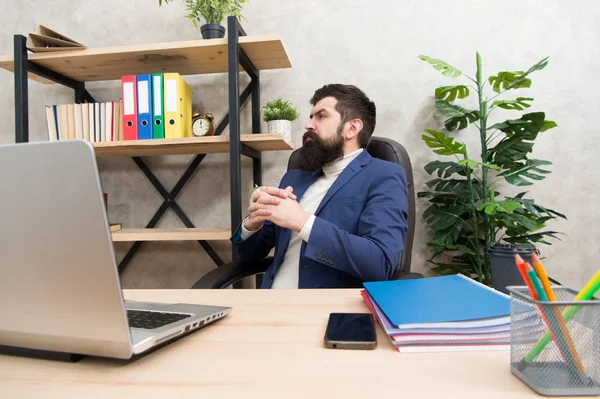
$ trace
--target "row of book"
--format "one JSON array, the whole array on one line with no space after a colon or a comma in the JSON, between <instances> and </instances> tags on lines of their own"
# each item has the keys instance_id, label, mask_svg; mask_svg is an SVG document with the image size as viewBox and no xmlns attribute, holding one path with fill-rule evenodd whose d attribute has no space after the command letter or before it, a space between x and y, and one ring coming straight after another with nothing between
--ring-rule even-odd
<instances>
[{"instance_id":1,"label":"row of book","mask_svg":"<svg viewBox=\"0 0 600 399\"><path fill-rule=\"evenodd\" d=\"M122 76L121 81L122 98L118 101L91 103L52 105L46 105L46 118L49 141L59 140L81 139L93 142L105 142L125 140L138 140L192 137L192 93L190 87L178 73L156 73L154 74L132 75Z\"/></svg>"},{"instance_id":2,"label":"row of book","mask_svg":"<svg viewBox=\"0 0 600 399\"><path fill-rule=\"evenodd\" d=\"M49 141L80 139L92 142L106 142L123 140L123 127L122 102L106 102L52 105L45 106L48 137Z\"/></svg>"},{"instance_id":3,"label":"row of book","mask_svg":"<svg viewBox=\"0 0 600 399\"><path fill-rule=\"evenodd\" d=\"M399 280L365 283L361 295L368 308L382 327L397 350L404 353L423 352L506 350L510 349L510 300L508 296L463 275L443 276L409 280ZM544 328L532 324L531 328Z\"/></svg>"}]
</instances>

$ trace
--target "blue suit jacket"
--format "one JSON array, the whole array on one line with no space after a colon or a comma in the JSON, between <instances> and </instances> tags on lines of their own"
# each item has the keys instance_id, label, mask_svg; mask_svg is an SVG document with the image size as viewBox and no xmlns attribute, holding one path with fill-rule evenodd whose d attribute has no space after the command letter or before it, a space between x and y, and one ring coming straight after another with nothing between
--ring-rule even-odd
<instances>
[{"instance_id":1,"label":"blue suit jacket","mask_svg":"<svg viewBox=\"0 0 600 399\"><path fill-rule=\"evenodd\" d=\"M388 280L394 272L402 253L407 226L407 185L405 173L401 165L373 158L364 151L345 168L326 194L315 213L316 218L308 242L302 242L299 264L299 288L337 288L362 287L362 282ZM291 230L282 228L267 221L260 230L241 242L239 226L232 238L233 246L238 262L262 259L275 247L274 260L264 276L262 288L270 288L283 259L291 237ZM289 170L282 179L279 187L292 186L299 202L306 190L321 176L321 171L311 172L300 170Z\"/></svg>"}]
</instances>

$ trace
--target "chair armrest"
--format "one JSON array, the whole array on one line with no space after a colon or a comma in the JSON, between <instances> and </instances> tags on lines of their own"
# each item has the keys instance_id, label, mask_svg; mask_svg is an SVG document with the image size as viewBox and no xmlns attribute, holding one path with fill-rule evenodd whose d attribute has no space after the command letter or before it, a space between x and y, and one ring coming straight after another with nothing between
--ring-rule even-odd
<instances>
[{"instance_id":1,"label":"chair armrest","mask_svg":"<svg viewBox=\"0 0 600 399\"><path fill-rule=\"evenodd\" d=\"M247 262L233 262L222 265L206 274L192 286L192 289L204 289L225 288L246 277L265 272L272 263L273 261L273 257L268 257L257 261Z\"/></svg>"},{"instance_id":2,"label":"chair armrest","mask_svg":"<svg viewBox=\"0 0 600 399\"><path fill-rule=\"evenodd\" d=\"M395 280L416 279L424 278L423 274L411 272L398 272L393 275L392 279Z\"/></svg>"}]
</instances>

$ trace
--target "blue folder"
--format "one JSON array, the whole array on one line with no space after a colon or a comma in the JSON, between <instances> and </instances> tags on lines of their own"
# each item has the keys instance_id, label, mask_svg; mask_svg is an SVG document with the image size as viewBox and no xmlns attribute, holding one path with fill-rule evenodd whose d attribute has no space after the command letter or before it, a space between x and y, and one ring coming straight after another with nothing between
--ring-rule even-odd
<instances>
[{"instance_id":1,"label":"blue folder","mask_svg":"<svg viewBox=\"0 0 600 399\"><path fill-rule=\"evenodd\" d=\"M152 129L152 120L153 116L152 111L152 90L151 75L149 74L136 75L138 110L138 140L151 139L153 138Z\"/></svg>"},{"instance_id":2,"label":"blue folder","mask_svg":"<svg viewBox=\"0 0 600 399\"><path fill-rule=\"evenodd\" d=\"M456 323L465 327L484 324L489 325L505 324L510 316L510 301L508 296L463 275L449 275L419 279L386 281L382 282L367 282L363 284L367 292L385 314L392 324L400 327L412 327L416 325L431 326L441 323Z\"/></svg>"}]
</instances>

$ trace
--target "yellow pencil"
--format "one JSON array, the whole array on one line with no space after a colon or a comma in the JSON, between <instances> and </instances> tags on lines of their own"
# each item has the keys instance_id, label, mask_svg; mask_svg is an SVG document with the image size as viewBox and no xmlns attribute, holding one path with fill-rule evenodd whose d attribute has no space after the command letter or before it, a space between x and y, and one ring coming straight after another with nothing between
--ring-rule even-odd
<instances>
[{"instance_id":1,"label":"yellow pencil","mask_svg":"<svg viewBox=\"0 0 600 399\"><path fill-rule=\"evenodd\" d=\"M585 370L579 354L563 317L558 307L552 306L551 309L559 329L564 339L571 356L579 373L585 376ZM535 253L532 253L533 266L537 275L541 281L544 290L549 301L557 301L556 295L552 289L546 272L540 260Z\"/></svg>"}]
</instances>

